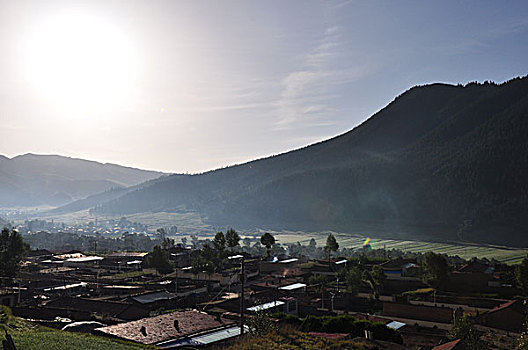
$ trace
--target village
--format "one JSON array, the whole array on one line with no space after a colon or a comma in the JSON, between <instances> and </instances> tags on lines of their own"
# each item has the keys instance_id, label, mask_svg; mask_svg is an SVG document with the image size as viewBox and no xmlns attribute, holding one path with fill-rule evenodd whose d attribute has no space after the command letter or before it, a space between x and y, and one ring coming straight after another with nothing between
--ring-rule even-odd
<instances>
[{"instance_id":1,"label":"village","mask_svg":"<svg viewBox=\"0 0 528 350\"><path fill-rule=\"evenodd\" d=\"M354 257L340 256L336 239L330 234L324 247L317 248L325 255L314 258L305 253L310 249L277 249L278 244L270 233L265 233L252 248L248 243L241 247L239 234L231 229L225 233L219 232L214 239L188 245L166 238L150 252L128 251L109 252L37 249L28 251L26 260L14 279L4 279L0 303L10 308L14 315L51 328L91 333L100 337L109 337L161 348L199 347L222 348L235 344L246 334L260 336L286 326L313 336L334 341L352 340L377 345L381 349L469 349L476 344L486 344L487 348L506 349L513 347L524 328L526 305L521 296L524 291L516 276L515 267L485 260L450 259L439 254L429 253L422 256L395 256L363 246Z\"/></svg>"}]
</instances>

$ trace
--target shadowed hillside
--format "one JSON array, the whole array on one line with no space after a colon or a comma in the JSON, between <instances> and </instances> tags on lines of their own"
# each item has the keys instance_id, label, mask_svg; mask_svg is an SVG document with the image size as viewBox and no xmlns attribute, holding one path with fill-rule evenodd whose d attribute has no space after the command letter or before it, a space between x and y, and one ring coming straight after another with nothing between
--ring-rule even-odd
<instances>
[{"instance_id":1,"label":"shadowed hillside","mask_svg":"<svg viewBox=\"0 0 528 350\"><path fill-rule=\"evenodd\" d=\"M526 180L528 173L528 78L518 78L502 85L473 83L463 87L439 84L411 88L362 124L349 132L329 140L288 153L194 176L183 177L169 176L160 181L101 204L95 209L100 212L120 214L154 211L194 210L200 212L211 224L282 229L330 229L353 232L387 233L441 240L450 239L509 244L528 244L524 232L528 226L528 186Z\"/></svg>"}]
</instances>

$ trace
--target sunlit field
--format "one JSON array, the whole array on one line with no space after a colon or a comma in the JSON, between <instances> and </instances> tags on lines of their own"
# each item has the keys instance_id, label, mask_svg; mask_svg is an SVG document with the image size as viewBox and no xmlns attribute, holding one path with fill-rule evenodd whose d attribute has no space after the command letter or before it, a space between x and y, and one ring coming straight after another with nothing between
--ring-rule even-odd
<instances>
[{"instance_id":1,"label":"sunlit field","mask_svg":"<svg viewBox=\"0 0 528 350\"><path fill-rule=\"evenodd\" d=\"M455 256L456 255L468 259L473 257L493 259L510 264L519 263L528 253L528 249L489 245L479 245L467 243L442 243L413 240L384 239L371 237L370 245L374 249L399 249L403 251L421 253L429 251ZM173 237L179 243L184 236L190 243L191 235L197 235L200 239L212 238L217 231L225 231L230 227L216 227L206 224L197 213L171 213L161 212L159 213L145 213L126 215L128 220L148 225L152 232L161 227L176 225L180 234ZM299 242L304 245L308 244L313 237L319 246L323 246L330 231L320 232L286 231L267 231L274 235L278 243L284 244ZM361 248L368 236L357 233L340 233L332 232L336 237L341 248ZM52 217L55 221L71 224L80 224L96 219L87 210L80 212ZM249 237L255 242L266 230L255 230L245 231L236 228L240 233L242 237ZM98 216L98 220L111 219L119 219L121 216ZM51 217L42 216L43 219L51 220Z\"/></svg>"}]
</instances>

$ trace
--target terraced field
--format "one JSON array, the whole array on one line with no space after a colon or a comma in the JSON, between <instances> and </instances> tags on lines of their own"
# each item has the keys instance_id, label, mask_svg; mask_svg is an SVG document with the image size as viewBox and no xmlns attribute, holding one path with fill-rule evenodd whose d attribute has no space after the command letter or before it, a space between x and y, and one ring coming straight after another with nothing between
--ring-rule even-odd
<instances>
[{"instance_id":1,"label":"terraced field","mask_svg":"<svg viewBox=\"0 0 528 350\"><path fill-rule=\"evenodd\" d=\"M484 245L481 246L468 243L443 243L412 240L382 239L371 238L370 243L371 247L375 249L381 248L388 249L399 249L403 251L421 253L432 251L453 256L457 255L468 260L473 257L493 259L509 264L515 264L520 262L528 253L528 249L516 248L500 246ZM277 242L283 244L300 242L303 245L307 245L312 238L316 240L317 246L324 246L329 232L286 232L268 231L276 238ZM349 234L332 232L336 238L341 248L354 248L361 249L367 237L357 234ZM253 242L258 240L264 231L241 233L242 238L249 237ZM189 244L191 235L179 235L173 237L177 243L181 242L181 238L186 237ZM198 236L201 239L207 238L212 239L214 234L207 234Z\"/></svg>"},{"instance_id":2,"label":"terraced field","mask_svg":"<svg viewBox=\"0 0 528 350\"><path fill-rule=\"evenodd\" d=\"M453 256L457 255L466 259L474 257L494 259L510 264L519 263L528 253L528 249L506 247L500 246L485 245L481 246L467 243L441 243L411 240L379 239L372 238L370 244L373 248L398 249L405 251L421 253L429 251L451 255ZM329 232L321 233L307 233L303 232L293 233L285 233L275 232L274 234L279 243L294 243L298 241L302 244L307 244L313 237L316 241L318 246L325 244L326 238ZM334 233L341 248L361 248L367 237L359 235L354 235L338 233Z\"/></svg>"}]
</instances>

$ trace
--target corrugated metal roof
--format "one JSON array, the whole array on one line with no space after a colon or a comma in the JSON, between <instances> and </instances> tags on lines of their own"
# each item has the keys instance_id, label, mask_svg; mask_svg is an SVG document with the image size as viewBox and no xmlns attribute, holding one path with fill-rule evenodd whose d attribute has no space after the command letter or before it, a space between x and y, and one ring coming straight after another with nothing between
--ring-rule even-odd
<instances>
[{"instance_id":1,"label":"corrugated metal roof","mask_svg":"<svg viewBox=\"0 0 528 350\"><path fill-rule=\"evenodd\" d=\"M247 310L252 312L256 312L273 308L278 306L285 305L285 303L281 301L273 301L275 302L271 302L247 308Z\"/></svg>"},{"instance_id":2,"label":"corrugated metal roof","mask_svg":"<svg viewBox=\"0 0 528 350\"><path fill-rule=\"evenodd\" d=\"M284 260L278 262L284 264L295 262L299 260L296 258L289 258L291 259L288 259Z\"/></svg>"},{"instance_id":3,"label":"corrugated metal roof","mask_svg":"<svg viewBox=\"0 0 528 350\"><path fill-rule=\"evenodd\" d=\"M156 344L157 347L166 348L189 345L205 345L210 344L228 339L240 335L240 327L237 326L223 329L209 333L197 336L191 337L182 338L161 343ZM244 329L248 330L247 325Z\"/></svg>"},{"instance_id":4,"label":"corrugated metal roof","mask_svg":"<svg viewBox=\"0 0 528 350\"><path fill-rule=\"evenodd\" d=\"M70 289L78 287L86 287L88 284L84 282L79 282L81 283L70 284L62 286L48 288L44 289L45 292L57 290L63 290Z\"/></svg>"},{"instance_id":5,"label":"corrugated metal roof","mask_svg":"<svg viewBox=\"0 0 528 350\"><path fill-rule=\"evenodd\" d=\"M280 286L279 290L284 290L289 291L306 287L307 285L303 283L296 283L281 287Z\"/></svg>"},{"instance_id":6,"label":"corrugated metal roof","mask_svg":"<svg viewBox=\"0 0 528 350\"><path fill-rule=\"evenodd\" d=\"M397 321L393 321L389 323L386 326L389 328L397 330L405 326L407 324L400 322Z\"/></svg>"},{"instance_id":7,"label":"corrugated metal roof","mask_svg":"<svg viewBox=\"0 0 528 350\"><path fill-rule=\"evenodd\" d=\"M133 300L142 304L145 304L157 301L163 300L167 300L172 299L176 297L174 294L164 291L159 291L161 292L156 292L132 297Z\"/></svg>"}]
</instances>

